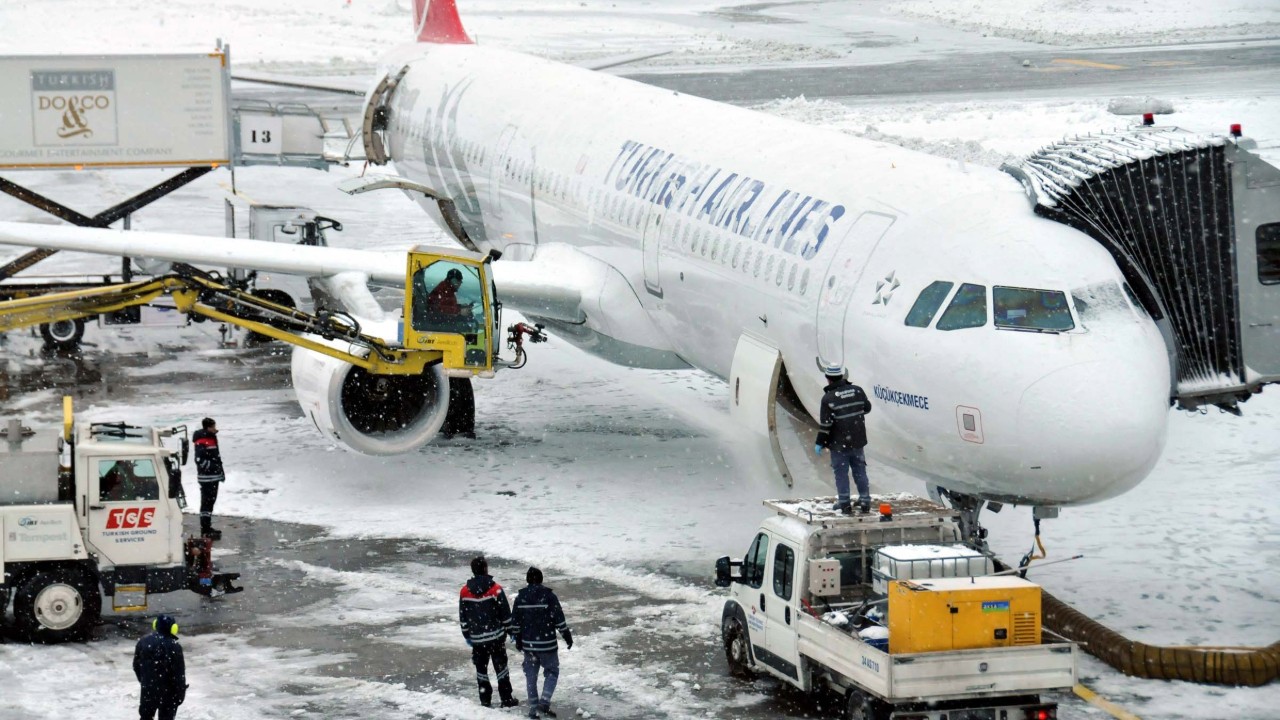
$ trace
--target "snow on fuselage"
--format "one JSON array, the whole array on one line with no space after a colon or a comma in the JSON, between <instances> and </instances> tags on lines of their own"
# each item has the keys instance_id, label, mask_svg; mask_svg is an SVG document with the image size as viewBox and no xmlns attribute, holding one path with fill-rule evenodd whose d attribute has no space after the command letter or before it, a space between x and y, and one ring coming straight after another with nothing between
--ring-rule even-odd
<instances>
[{"instance_id":1,"label":"snow on fuselage","mask_svg":"<svg viewBox=\"0 0 1280 720\"><path fill-rule=\"evenodd\" d=\"M814 358L846 364L851 379L872 395L868 451L874 458L944 487L1004 501L1057 505L1096 501L1128 490L1148 474L1163 448L1170 374L1164 345L1154 324L1123 297L1120 272L1108 254L1086 235L1033 214L1017 182L1005 174L531 57L480 46L418 44L400 50L386 63L389 73L409 65L391 101L390 153L399 173L448 194L457 204L469 234L482 249L502 249L506 262L554 255L565 264L606 262L630 287L602 289L600 300L584 296L586 345L613 360L657 367L694 366L727 378L738 338L746 330L778 346L795 391L815 417L824 384ZM948 282L929 321L906 317L926 288ZM625 323L609 309L635 304Z\"/></svg>"}]
</instances>

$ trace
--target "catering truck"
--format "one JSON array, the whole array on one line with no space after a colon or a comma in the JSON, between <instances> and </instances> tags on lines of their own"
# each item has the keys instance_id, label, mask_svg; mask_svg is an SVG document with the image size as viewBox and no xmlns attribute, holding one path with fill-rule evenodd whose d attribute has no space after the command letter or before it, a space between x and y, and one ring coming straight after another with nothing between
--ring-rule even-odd
<instances>
[{"instance_id":1,"label":"catering truck","mask_svg":"<svg viewBox=\"0 0 1280 720\"><path fill-rule=\"evenodd\" d=\"M715 584L730 590L722 612L722 638L730 671L737 675L765 672L804 691L837 693L845 717L851 720L1047 720L1057 716L1057 704L1042 698L1041 693L1069 692L1077 682L1077 649L1074 643L1042 641L1039 586L1013 575L996 574L992 557L961 544L958 520L950 509L911 495L875 496L879 512L847 516L832 510L833 498L764 501L771 514L762 523L742 560L718 559Z\"/></svg>"},{"instance_id":2,"label":"catering truck","mask_svg":"<svg viewBox=\"0 0 1280 720\"><path fill-rule=\"evenodd\" d=\"M181 466L186 462L189 448L184 427L167 428L131 426L121 422L95 423L77 428L71 418L70 398L65 398L63 428L37 432L12 419L0 429L0 620L12 597L15 626L28 640L50 642L84 638L100 618L103 596L110 598L115 611L145 611L150 595L187 589L209 597L242 590L233 584L239 574L213 572L211 539L183 536ZM177 448L166 446L166 440L177 443Z\"/></svg>"}]
</instances>

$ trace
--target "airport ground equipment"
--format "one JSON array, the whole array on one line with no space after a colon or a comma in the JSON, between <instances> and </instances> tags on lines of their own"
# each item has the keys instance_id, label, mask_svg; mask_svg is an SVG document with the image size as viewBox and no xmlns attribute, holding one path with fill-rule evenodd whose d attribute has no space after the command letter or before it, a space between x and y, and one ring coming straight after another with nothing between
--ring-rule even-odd
<instances>
[{"instance_id":1,"label":"airport ground equipment","mask_svg":"<svg viewBox=\"0 0 1280 720\"><path fill-rule=\"evenodd\" d=\"M1258 156L1256 142L1242 137L1240 125L1233 125L1226 136L1197 135L1177 128L1144 125L1103 134L1076 137L1042 149L1024 160L1002 167L1022 182L1036 213L1078 229L1092 236L1113 255L1127 282L1126 293L1151 316L1167 340L1174 384L1170 397L1186 410L1211 405L1238 414L1237 405L1269 383L1280 382L1280 169Z\"/></svg>"},{"instance_id":2,"label":"airport ground equipment","mask_svg":"<svg viewBox=\"0 0 1280 720\"><path fill-rule=\"evenodd\" d=\"M722 614L722 637L730 670L738 675L760 670L807 692L835 692L841 699L845 717L860 720L938 720L955 717L1024 720L1057 717L1057 704L1041 699L1042 692L1069 692L1077 682L1077 646L1070 642L1043 642L1040 630L1040 586L1016 577L989 576L995 567L991 557L962 545L955 511L911 495L874 496L882 513L846 516L831 509L834 498L764 501L770 512L742 560L718 559L715 584L730 589ZM888 594L876 593L877 582Z\"/></svg>"},{"instance_id":3,"label":"airport ground equipment","mask_svg":"<svg viewBox=\"0 0 1280 720\"><path fill-rule=\"evenodd\" d=\"M237 592L236 573L217 573L213 566L210 541L184 535L182 513L185 503L180 474L190 449L185 426L168 428L132 426L121 422L82 424L73 423L70 398L64 398L64 427L50 431L35 431L12 419L0 432L0 572L0 618L12 596L16 628L27 639L49 642L83 638L100 617L103 596L110 598L116 611L146 611L150 595L186 589L208 597Z\"/></svg>"},{"instance_id":4,"label":"airport ground equipment","mask_svg":"<svg viewBox=\"0 0 1280 720\"><path fill-rule=\"evenodd\" d=\"M449 377L493 377L495 366L494 338L500 323L500 310L489 274L489 257L453 249L419 247L407 253L404 312L397 344L362 332L359 322L348 314L323 311L313 314L280 305L228 285L215 275L175 262L172 273L149 280L0 302L0 332L27 326L61 322L148 305L164 297L171 297L178 310L196 317L224 322L346 362L374 375L421 375L429 367L440 363ZM457 292L457 313L448 313L432 307L431 293L452 271L462 274L462 285Z\"/></svg>"}]
</instances>

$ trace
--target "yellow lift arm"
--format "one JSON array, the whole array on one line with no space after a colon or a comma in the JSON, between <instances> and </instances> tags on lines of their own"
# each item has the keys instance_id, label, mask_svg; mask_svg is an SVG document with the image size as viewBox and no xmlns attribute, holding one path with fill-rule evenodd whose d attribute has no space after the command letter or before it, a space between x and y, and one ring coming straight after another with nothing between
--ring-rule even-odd
<instances>
[{"instance_id":1,"label":"yellow lift arm","mask_svg":"<svg viewBox=\"0 0 1280 720\"><path fill-rule=\"evenodd\" d=\"M217 276L187 265L174 263L173 273L144 281L36 296L0 302L0 332L47 323L90 317L151 303L163 295L171 295L179 311L223 322L348 362L374 374L392 375L421 374L427 366L442 362L450 376L492 376L494 368L494 342L500 305L495 297L486 256L442 249L417 248L408 254L403 328L399 344L363 333L357 321L344 313L307 313L269 301L222 283ZM367 349L367 354L339 349L306 336L310 335Z\"/></svg>"}]
</instances>

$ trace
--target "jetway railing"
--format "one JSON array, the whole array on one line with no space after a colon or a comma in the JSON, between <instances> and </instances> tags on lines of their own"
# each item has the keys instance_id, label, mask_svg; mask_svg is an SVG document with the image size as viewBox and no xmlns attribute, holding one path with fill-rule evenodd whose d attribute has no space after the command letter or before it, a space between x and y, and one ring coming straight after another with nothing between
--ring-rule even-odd
<instances>
[{"instance_id":1,"label":"jetway railing","mask_svg":"<svg viewBox=\"0 0 1280 720\"><path fill-rule=\"evenodd\" d=\"M1231 412L1266 383L1280 382L1280 170L1255 153L1255 142L1237 137L1201 136L1178 129L1143 126L1067 140L1045 148L1020 162L1002 167L1022 182L1037 214L1077 228L1095 238L1112 254L1137 298L1164 333L1174 371L1171 397L1184 409L1214 405Z\"/></svg>"}]
</instances>

